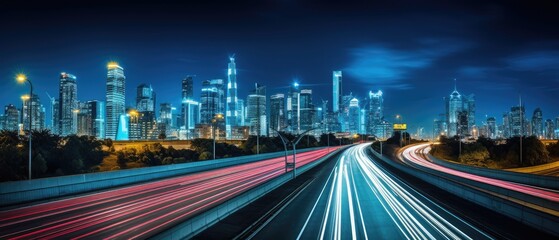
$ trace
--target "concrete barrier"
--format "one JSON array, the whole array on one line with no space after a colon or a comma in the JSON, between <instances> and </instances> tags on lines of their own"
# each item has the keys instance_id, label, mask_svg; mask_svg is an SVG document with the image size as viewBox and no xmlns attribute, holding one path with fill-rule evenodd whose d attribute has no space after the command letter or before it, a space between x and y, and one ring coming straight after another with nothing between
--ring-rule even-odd
<instances>
[{"instance_id":1,"label":"concrete barrier","mask_svg":"<svg viewBox=\"0 0 559 240\"><path fill-rule=\"evenodd\" d=\"M429 159L436 164L449 168L464 172L466 172L481 176L524 184L544 188L550 189L559 190L559 177L538 175L525 173L513 172L504 170L484 168L466 165L452 162L435 157L430 154L425 154Z\"/></svg>"},{"instance_id":2,"label":"concrete barrier","mask_svg":"<svg viewBox=\"0 0 559 240\"><path fill-rule=\"evenodd\" d=\"M158 234L151 239L187 239L192 237L211 226L219 221L271 191L277 188L292 179L292 172L288 172L284 174L247 191L209 210ZM297 168L297 175L300 175L316 166L332 156L347 148L347 146L332 152L316 161Z\"/></svg>"},{"instance_id":3,"label":"concrete barrier","mask_svg":"<svg viewBox=\"0 0 559 240\"><path fill-rule=\"evenodd\" d=\"M0 206L5 206L46 199L88 192L161 179L197 172L209 170L284 156L284 151L278 152L261 154L195 162L142 168L121 170L116 171L82 174L66 176L17 181L0 183ZM324 147L313 148L297 150L300 153L325 148Z\"/></svg>"},{"instance_id":4,"label":"concrete barrier","mask_svg":"<svg viewBox=\"0 0 559 240\"><path fill-rule=\"evenodd\" d=\"M419 171L396 162L381 155L369 148L369 154L381 160L387 164L401 171L418 178L455 195L490 209L519 221L537 229L554 235L559 237L559 217L545 212L539 211L521 204L502 198L480 190L487 187L480 184L476 187L467 186L473 182L471 180L465 184L464 179L451 179L447 174L441 173L431 169L421 168L425 171ZM524 196L519 196L506 189L501 189L497 192L506 196L512 196L523 201L530 201Z\"/></svg>"}]
</instances>

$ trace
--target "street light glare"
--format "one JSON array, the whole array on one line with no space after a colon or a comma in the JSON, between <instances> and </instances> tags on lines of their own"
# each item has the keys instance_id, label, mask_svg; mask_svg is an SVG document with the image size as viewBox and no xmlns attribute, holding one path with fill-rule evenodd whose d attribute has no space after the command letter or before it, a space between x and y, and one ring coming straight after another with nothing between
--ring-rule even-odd
<instances>
[{"instance_id":1,"label":"street light glare","mask_svg":"<svg viewBox=\"0 0 559 240\"><path fill-rule=\"evenodd\" d=\"M16 79L19 83L23 83L27 80L27 76L24 74L21 73L16 75Z\"/></svg>"},{"instance_id":2,"label":"street light glare","mask_svg":"<svg viewBox=\"0 0 559 240\"><path fill-rule=\"evenodd\" d=\"M23 95L21 97L22 100L29 100L30 98L31 97L27 94Z\"/></svg>"}]
</instances>

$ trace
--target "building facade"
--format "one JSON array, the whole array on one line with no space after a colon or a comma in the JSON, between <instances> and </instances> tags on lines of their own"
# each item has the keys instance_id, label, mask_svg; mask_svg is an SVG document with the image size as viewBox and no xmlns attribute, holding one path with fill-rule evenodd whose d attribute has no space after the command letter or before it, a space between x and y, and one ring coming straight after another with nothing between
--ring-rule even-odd
<instances>
[{"instance_id":1,"label":"building facade","mask_svg":"<svg viewBox=\"0 0 559 240\"><path fill-rule=\"evenodd\" d=\"M107 74L106 89L106 119L105 117L106 129L105 127L106 138L115 140L117 136L117 132L119 129L119 125L122 135L120 136L124 136L125 128L127 124L119 124L122 118L121 116L125 117L125 77L123 69L118 63L114 62L110 62L107 66L108 70Z\"/></svg>"},{"instance_id":2,"label":"building facade","mask_svg":"<svg viewBox=\"0 0 559 240\"><path fill-rule=\"evenodd\" d=\"M59 128L57 133L61 135L61 136L65 136L77 133L77 129L74 128L74 111L78 110L77 89L77 80L76 76L68 73L63 72L60 74L59 89L59 97L58 126Z\"/></svg>"}]
</instances>

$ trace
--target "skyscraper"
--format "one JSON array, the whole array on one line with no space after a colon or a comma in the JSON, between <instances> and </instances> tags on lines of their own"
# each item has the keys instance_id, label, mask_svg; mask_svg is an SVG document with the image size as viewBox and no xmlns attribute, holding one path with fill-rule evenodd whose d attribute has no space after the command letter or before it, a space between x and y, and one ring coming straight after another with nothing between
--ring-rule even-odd
<instances>
[{"instance_id":1,"label":"skyscraper","mask_svg":"<svg viewBox=\"0 0 559 240\"><path fill-rule=\"evenodd\" d=\"M40 130L45 129L45 110L37 94L33 94L31 98L24 98L22 114L22 119L23 129L28 130L30 129L29 124L29 114L30 114L29 110L30 106L32 110L31 113L32 116L31 129L36 130Z\"/></svg>"},{"instance_id":2,"label":"skyscraper","mask_svg":"<svg viewBox=\"0 0 559 240\"><path fill-rule=\"evenodd\" d=\"M350 100L349 111L349 127L348 131L352 134L354 134L359 133L360 123L360 113L359 100L355 98L354 98Z\"/></svg>"},{"instance_id":3,"label":"skyscraper","mask_svg":"<svg viewBox=\"0 0 559 240\"><path fill-rule=\"evenodd\" d=\"M239 116L237 102L237 83L235 59L234 57L230 57L230 61L228 65L228 70L227 97L226 120L226 135L229 139L232 135L232 128L237 127L238 125L238 120Z\"/></svg>"},{"instance_id":4,"label":"skyscraper","mask_svg":"<svg viewBox=\"0 0 559 240\"><path fill-rule=\"evenodd\" d=\"M200 123L205 124L211 124L213 119L215 115L219 113L223 114L224 106L224 85L222 79L215 79L211 80L206 80L202 82L201 96L200 103L201 104L200 111L201 116Z\"/></svg>"},{"instance_id":5,"label":"skyscraper","mask_svg":"<svg viewBox=\"0 0 559 240\"><path fill-rule=\"evenodd\" d=\"M525 130L524 126L525 120L525 111L524 106L513 106L515 107L511 107L511 111L509 115L510 120L510 137L516 136L525 135Z\"/></svg>"},{"instance_id":6,"label":"skyscraper","mask_svg":"<svg viewBox=\"0 0 559 240\"><path fill-rule=\"evenodd\" d=\"M342 71L333 71L333 99L332 103L333 105L332 110L334 113L340 111L340 105L342 102L342 98L341 100L342 94Z\"/></svg>"},{"instance_id":7,"label":"skyscraper","mask_svg":"<svg viewBox=\"0 0 559 240\"><path fill-rule=\"evenodd\" d=\"M125 78L123 68L115 62L110 62L107 67L108 69L106 85L106 119L105 117L106 125L105 132L107 137L105 138L116 139L119 122L125 114ZM122 132L127 132L127 126L121 124L121 128Z\"/></svg>"},{"instance_id":8,"label":"skyscraper","mask_svg":"<svg viewBox=\"0 0 559 240\"><path fill-rule=\"evenodd\" d=\"M12 104L10 104L5 106L4 111L4 120L3 129L12 131L16 131L19 129L18 125L19 123L20 113L17 107Z\"/></svg>"},{"instance_id":9,"label":"skyscraper","mask_svg":"<svg viewBox=\"0 0 559 240\"><path fill-rule=\"evenodd\" d=\"M531 124L531 129L532 131L531 135L535 136L541 139L542 138L544 138L544 133L543 124L544 126L542 110L540 108L536 108L533 113Z\"/></svg>"},{"instance_id":10,"label":"skyscraper","mask_svg":"<svg viewBox=\"0 0 559 240\"><path fill-rule=\"evenodd\" d=\"M267 130L266 107L266 97L265 86L261 86L255 83L255 89L248 95L247 102L247 120L250 124L250 135L256 135L267 136Z\"/></svg>"},{"instance_id":11,"label":"skyscraper","mask_svg":"<svg viewBox=\"0 0 559 240\"><path fill-rule=\"evenodd\" d=\"M377 129L377 125L381 123L384 116L383 93L380 89L376 93L371 91L369 93L369 111L368 116L367 131L368 133L377 134L374 129Z\"/></svg>"},{"instance_id":12,"label":"skyscraper","mask_svg":"<svg viewBox=\"0 0 559 240\"><path fill-rule=\"evenodd\" d=\"M181 98L184 99L193 99L193 75L188 75L187 77L182 80L181 94Z\"/></svg>"},{"instance_id":13,"label":"skyscraper","mask_svg":"<svg viewBox=\"0 0 559 240\"><path fill-rule=\"evenodd\" d=\"M271 130L273 131L270 131L270 135L276 136L277 135L276 130L277 131L282 131L286 127L285 116L285 95L280 93L278 94L272 95L270 98L270 127L271 129L275 129L276 131Z\"/></svg>"},{"instance_id":14,"label":"skyscraper","mask_svg":"<svg viewBox=\"0 0 559 240\"><path fill-rule=\"evenodd\" d=\"M302 89L299 96L300 100L299 99L300 117L299 121L300 127L299 131L303 132L309 130L313 128L314 119L315 115L315 109L314 105L312 101L312 90L310 89Z\"/></svg>"},{"instance_id":15,"label":"skyscraper","mask_svg":"<svg viewBox=\"0 0 559 240\"><path fill-rule=\"evenodd\" d=\"M295 82L290 88L287 98L287 119L288 131L296 134L300 132L300 96L299 83Z\"/></svg>"},{"instance_id":16,"label":"skyscraper","mask_svg":"<svg viewBox=\"0 0 559 240\"><path fill-rule=\"evenodd\" d=\"M77 129L73 128L74 122L74 111L78 110L77 89L77 85L76 76L63 72L60 74L59 89L59 102L58 109L59 107L58 115L59 115L58 119L59 123L58 126L59 128L58 133L63 136L65 136L77 133Z\"/></svg>"},{"instance_id":17,"label":"skyscraper","mask_svg":"<svg viewBox=\"0 0 559 240\"><path fill-rule=\"evenodd\" d=\"M545 136L544 134L545 139L552 139L557 138L557 134L556 136L555 131L556 133L555 129L556 127L551 119L547 119L545 122L544 132Z\"/></svg>"},{"instance_id":18,"label":"skyscraper","mask_svg":"<svg viewBox=\"0 0 559 240\"><path fill-rule=\"evenodd\" d=\"M136 106L136 110L139 112L143 112L148 111L154 112L155 110L156 99L156 95L151 85L144 84L140 84L137 88Z\"/></svg>"},{"instance_id":19,"label":"skyscraper","mask_svg":"<svg viewBox=\"0 0 559 240\"><path fill-rule=\"evenodd\" d=\"M183 139L192 139L194 136L193 132L194 134L195 125L199 123L200 117L200 103L197 102L193 100L184 98L182 104L182 118L183 122L180 125L182 126L181 129L184 129L185 137L184 135Z\"/></svg>"},{"instance_id":20,"label":"skyscraper","mask_svg":"<svg viewBox=\"0 0 559 240\"><path fill-rule=\"evenodd\" d=\"M497 138L497 128L496 121L495 117L488 117L486 121L487 127L487 137L494 139Z\"/></svg>"},{"instance_id":21,"label":"skyscraper","mask_svg":"<svg viewBox=\"0 0 559 240\"><path fill-rule=\"evenodd\" d=\"M445 101L446 107L446 118L448 130L448 136L452 136L459 135L463 136L471 133L474 125L475 125L475 96L472 94L468 96L461 95L457 90L455 85L454 91L450 95ZM462 118L463 119L458 119L460 113ZM459 123L460 125L460 132L459 129Z\"/></svg>"}]
</instances>

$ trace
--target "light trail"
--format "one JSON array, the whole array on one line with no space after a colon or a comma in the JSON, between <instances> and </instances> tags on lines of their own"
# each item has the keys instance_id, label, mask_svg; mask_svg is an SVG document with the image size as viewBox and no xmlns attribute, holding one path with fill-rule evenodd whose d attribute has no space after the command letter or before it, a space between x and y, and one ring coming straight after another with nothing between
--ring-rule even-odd
<instances>
[{"instance_id":1,"label":"light trail","mask_svg":"<svg viewBox=\"0 0 559 240\"><path fill-rule=\"evenodd\" d=\"M313 238L324 239L360 239L379 238L432 239L467 239L492 238L486 234L428 199L403 182L384 170L367 155L366 149L371 144L360 144L343 152L332 173L324 185L320 194L299 233L298 238L305 239ZM320 231L316 233L306 225L310 218L320 221ZM323 200L323 211L316 211L315 207ZM328 185L330 189L328 195L322 194Z\"/></svg>"},{"instance_id":2,"label":"light trail","mask_svg":"<svg viewBox=\"0 0 559 240\"><path fill-rule=\"evenodd\" d=\"M56 238L73 239L82 239L147 238L164 229L168 228L195 216L261 184L285 173L285 167L284 156L266 160L186 175L178 177L76 197L4 211L0 211L0 239L52 239ZM326 155L338 147L334 147L330 150L323 149L297 154L297 165L300 167L310 163Z\"/></svg>"},{"instance_id":3,"label":"light trail","mask_svg":"<svg viewBox=\"0 0 559 240\"><path fill-rule=\"evenodd\" d=\"M413 166L416 165L425 167L436 171L445 173L482 183L518 192L540 198L555 202L559 202L559 195L556 191L512 182L480 176L473 174L456 170L439 165L427 160L424 156L429 153L430 149L429 144L422 144L420 145L412 146L405 149L401 152L404 161Z\"/></svg>"}]
</instances>

